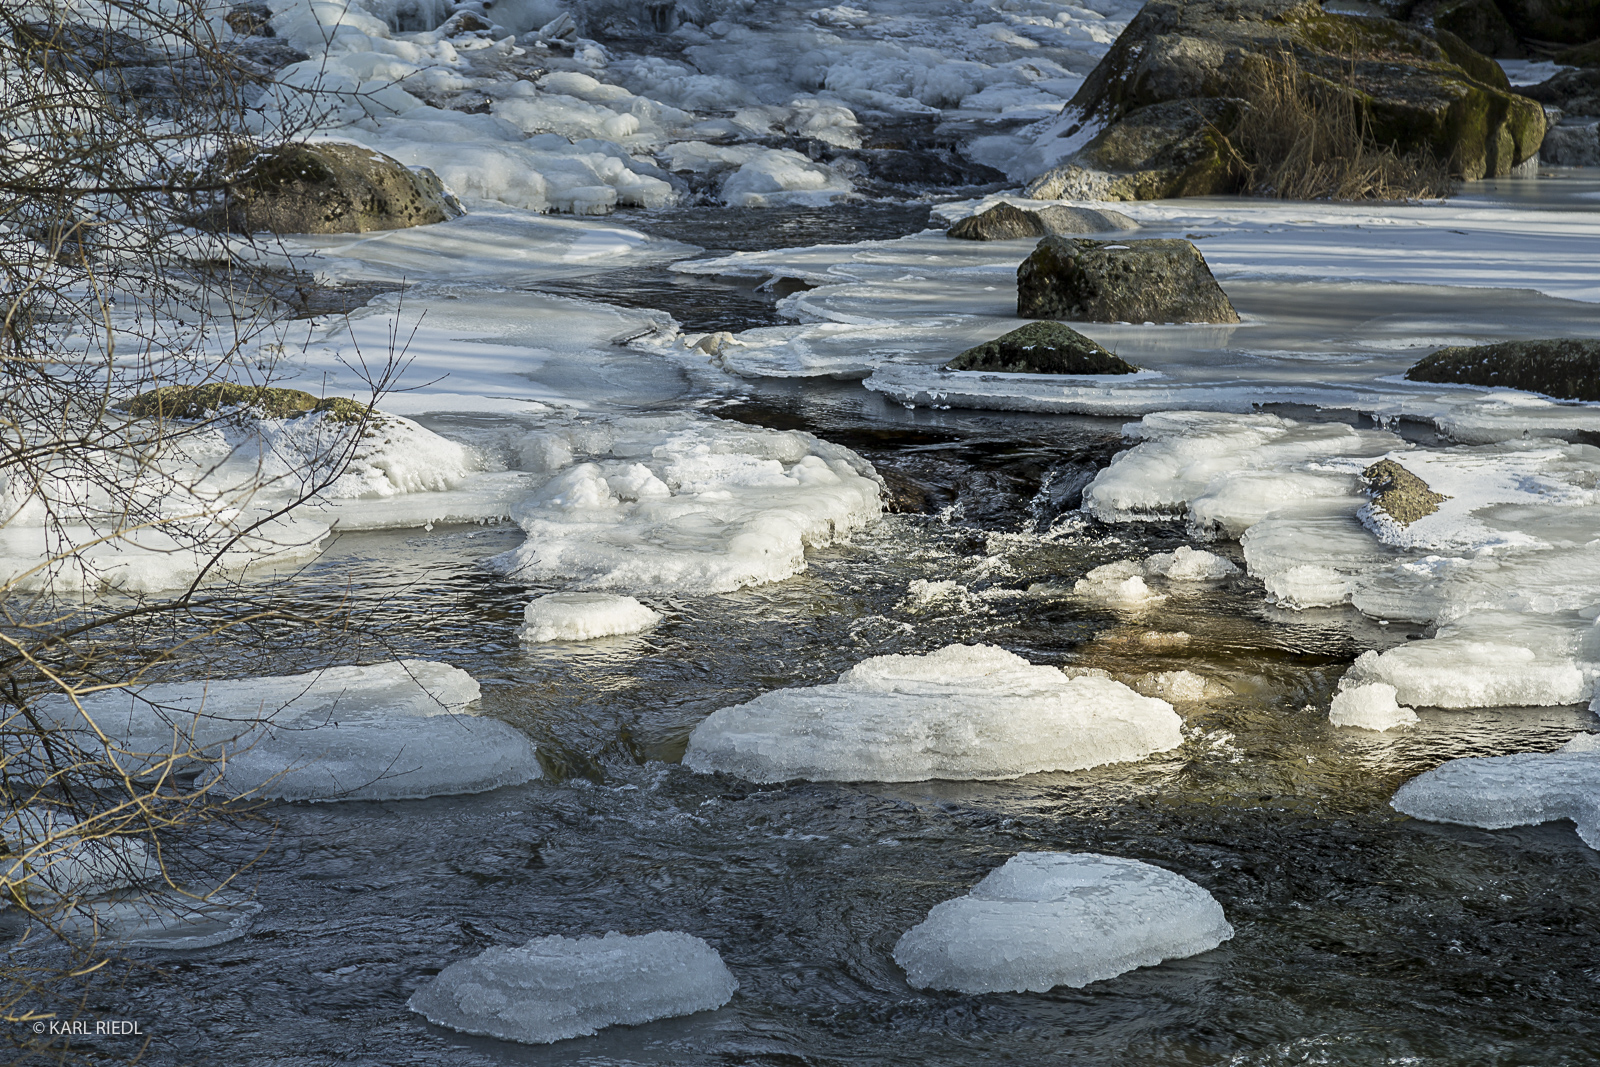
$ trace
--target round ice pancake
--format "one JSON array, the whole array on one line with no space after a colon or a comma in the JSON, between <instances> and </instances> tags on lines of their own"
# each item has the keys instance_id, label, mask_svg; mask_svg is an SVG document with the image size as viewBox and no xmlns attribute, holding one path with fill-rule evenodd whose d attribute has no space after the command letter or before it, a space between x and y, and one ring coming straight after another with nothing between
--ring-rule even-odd
<instances>
[{"instance_id":1,"label":"round ice pancake","mask_svg":"<svg viewBox=\"0 0 1600 1067\"><path fill-rule=\"evenodd\" d=\"M995 780L1044 771L1063 771L1136 760L1181 744L1180 719L1166 701L1141 696L1120 682L1094 677L1069 678L1057 668L1036 665L994 646L952 645L926 656L885 655L862 662L829 685L768 692L747 703L716 711L693 731L683 763L699 773L726 772L754 781L915 781L933 779Z\"/></svg>"},{"instance_id":2,"label":"round ice pancake","mask_svg":"<svg viewBox=\"0 0 1600 1067\"><path fill-rule=\"evenodd\" d=\"M1547 754L1531 753L1451 760L1404 784L1390 802L1397 811L1426 821L1457 824L1489 829L1502 829L1570 818L1576 825L1580 838L1591 847L1600 848L1600 750L1587 735L1580 735L1559 751Z\"/></svg>"},{"instance_id":3,"label":"round ice pancake","mask_svg":"<svg viewBox=\"0 0 1600 1067\"><path fill-rule=\"evenodd\" d=\"M518 947L494 947L471 959L453 963L411 997L408 1007L433 1022L459 1031L533 1044L595 1034L599 1029L617 1024L631 1025L718 1008L727 1003L739 985L714 949L703 940L685 933L659 931L636 937L611 932L600 938L540 937Z\"/></svg>"},{"instance_id":4,"label":"round ice pancake","mask_svg":"<svg viewBox=\"0 0 1600 1067\"><path fill-rule=\"evenodd\" d=\"M893 954L914 987L948 989L967 993L1043 991L1063 985L1077 988L1139 968L1208 951L1234 935L1221 907L1206 890L1179 875L1139 861L1090 853L1021 853L984 878L969 894L934 906L926 919L899 939Z\"/></svg>"},{"instance_id":5,"label":"round ice pancake","mask_svg":"<svg viewBox=\"0 0 1600 1067\"><path fill-rule=\"evenodd\" d=\"M642 632L658 624L662 615L630 596L600 593L567 592L550 594L536 598L525 609L524 624L518 634L524 642L577 641Z\"/></svg>"}]
</instances>

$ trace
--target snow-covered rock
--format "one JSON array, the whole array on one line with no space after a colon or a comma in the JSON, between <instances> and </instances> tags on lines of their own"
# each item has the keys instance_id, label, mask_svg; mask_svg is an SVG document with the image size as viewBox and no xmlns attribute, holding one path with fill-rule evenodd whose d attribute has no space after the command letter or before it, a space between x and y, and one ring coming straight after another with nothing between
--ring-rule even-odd
<instances>
[{"instance_id":1,"label":"snow-covered rock","mask_svg":"<svg viewBox=\"0 0 1600 1067\"><path fill-rule=\"evenodd\" d=\"M1560 751L1546 754L1530 753L1451 760L1405 783L1390 801L1395 810L1422 820L1494 829L1537 824L1562 819L1572 819L1583 842L1600 850L1600 747L1581 734Z\"/></svg>"},{"instance_id":2,"label":"snow-covered rock","mask_svg":"<svg viewBox=\"0 0 1600 1067\"><path fill-rule=\"evenodd\" d=\"M642 632L656 625L663 616L631 596L598 593L554 593L535 598L525 609L524 626L517 632L524 642L576 641Z\"/></svg>"},{"instance_id":3,"label":"snow-covered rock","mask_svg":"<svg viewBox=\"0 0 1600 1067\"><path fill-rule=\"evenodd\" d=\"M1044 991L1063 985L1076 988L1165 960L1190 956L1213 949L1235 933L1209 892L1182 876L1139 861L1090 853L1021 853L985 877L967 895L936 905L924 921L901 937L893 953L912 986L970 993Z\"/></svg>"},{"instance_id":4,"label":"snow-covered rock","mask_svg":"<svg viewBox=\"0 0 1600 1067\"><path fill-rule=\"evenodd\" d=\"M463 1032L540 1045L593 1033L609 1025L631 1025L718 1008L727 1003L739 985L714 949L704 941L685 933L660 931L637 937L611 932L600 938L539 937L519 947L494 947L471 959L453 963L411 997L408 1007L439 1025Z\"/></svg>"},{"instance_id":5,"label":"snow-covered rock","mask_svg":"<svg viewBox=\"0 0 1600 1067\"><path fill-rule=\"evenodd\" d=\"M1071 678L1056 668L1036 665L996 647L952 645L925 656L891 655L872 658L843 673L834 684L768 692L747 703L716 711L693 730L683 763L699 773L724 772L762 783L799 779L830 781L915 781L935 778L993 780L1046 771L1065 771L1136 760L1181 744L1180 719L1166 701L1144 697L1120 683L1096 676Z\"/></svg>"}]
</instances>

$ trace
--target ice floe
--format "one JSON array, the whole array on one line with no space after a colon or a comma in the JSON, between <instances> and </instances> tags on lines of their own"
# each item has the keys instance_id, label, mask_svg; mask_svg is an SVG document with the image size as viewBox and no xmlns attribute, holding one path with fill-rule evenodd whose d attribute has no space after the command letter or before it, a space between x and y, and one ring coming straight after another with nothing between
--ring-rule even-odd
<instances>
[{"instance_id":1,"label":"ice floe","mask_svg":"<svg viewBox=\"0 0 1600 1067\"><path fill-rule=\"evenodd\" d=\"M1584 734L1560 750L1549 754L1528 753L1451 760L1409 781L1396 792L1391 804L1399 812L1428 821L1498 829L1569 819L1576 824L1579 837L1591 847L1600 849L1600 747L1584 743Z\"/></svg>"},{"instance_id":2,"label":"ice floe","mask_svg":"<svg viewBox=\"0 0 1600 1067\"><path fill-rule=\"evenodd\" d=\"M1338 691L1333 698L1328 720L1334 725L1360 728L1380 732L1398 727L1413 725L1419 721L1414 709L1398 705L1396 687L1380 682L1353 685Z\"/></svg>"},{"instance_id":3,"label":"ice floe","mask_svg":"<svg viewBox=\"0 0 1600 1067\"><path fill-rule=\"evenodd\" d=\"M1157 603L1165 599L1165 595L1150 588L1145 578L1164 578L1174 582L1196 582L1220 579L1238 573L1238 567L1227 559L1205 550L1182 545L1173 552L1155 553L1143 560L1121 560L1094 568L1074 584L1073 592L1079 596L1112 606L1135 608Z\"/></svg>"},{"instance_id":4,"label":"ice floe","mask_svg":"<svg viewBox=\"0 0 1600 1067\"><path fill-rule=\"evenodd\" d=\"M494 947L471 959L452 963L412 996L407 1007L437 1024L464 1032L532 1044L543 1044L591 1034L611 1025L632 1025L719 1008L728 1002L739 985L712 946L686 933L660 931L634 937L612 932L597 938L539 937L519 947Z\"/></svg>"},{"instance_id":5,"label":"ice floe","mask_svg":"<svg viewBox=\"0 0 1600 1067\"><path fill-rule=\"evenodd\" d=\"M583 423L529 434L520 445L524 468L546 471L548 481L515 508L514 517L527 534L527 543L492 562L504 574L532 582L563 578L590 589L624 589L634 592L714 593L785 579L805 569L805 549L831 544L879 517L881 483L870 465L852 452L799 431L775 431L712 419L640 417Z\"/></svg>"},{"instance_id":6,"label":"ice floe","mask_svg":"<svg viewBox=\"0 0 1600 1067\"><path fill-rule=\"evenodd\" d=\"M1091 853L1021 853L985 877L967 895L936 905L924 921L901 937L893 953L912 986L970 993L1044 991L1059 986L1080 987L1169 959L1189 957L1215 948L1235 933L1218 902L1202 887L1179 875L1140 861Z\"/></svg>"},{"instance_id":7,"label":"ice floe","mask_svg":"<svg viewBox=\"0 0 1600 1067\"><path fill-rule=\"evenodd\" d=\"M1064 771L1137 760L1181 744L1180 720L1167 702L1142 696L1120 683L1099 677L1069 677L1057 668L1036 665L994 646L952 645L924 656L894 655L874 657L845 672L831 685L770 691L745 704L717 710L691 733L684 764L701 773L724 772L762 783L801 779L824 781L914 781L934 778L992 780L1045 771Z\"/></svg>"},{"instance_id":8,"label":"ice floe","mask_svg":"<svg viewBox=\"0 0 1600 1067\"><path fill-rule=\"evenodd\" d=\"M240 893L228 889L188 895L169 888L140 894L125 894L113 899L78 900L64 913L50 918L71 941L109 946L186 950L205 948L231 941L247 934L263 906Z\"/></svg>"},{"instance_id":9,"label":"ice floe","mask_svg":"<svg viewBox=\"0 0 1600 1067\"><path fill-rule=\"evenodd\" d=\"M533 746L521 732L500 721L471 715L469 705L479 697L479 685L465 672L443 663L404 660L368 666L338 667L299 675L189 683L160 683L88 694L75 704L61 696L40 701L40 715L91 745L93 730L110 737L125 765L200 770L201 780L225 794L296 800L403 799L484 791L537 778L541 773Z\"/></svg>"},{"instance_id":10,"label":"ice floe","mask_svg":"<svg viewBox=\"0 0 1600 1067\"><path fill-rule=\"evenodd\" d=\"M536 598L525 609L524 626L517 632L524 642L576 641L642 632L656 625L663 616L631 596L597 593L553 593Z\"/></svg>"},{"instance_id":11,"label":"ice floe","mask_svg":"<svg viewBox=\"0 0 1600 1067\"><path fill-rule=\"evenodd\" d=\"M0 879L29 898L95 896L139 886L161 876L161 865L142 837L102 833L96 828L106 820L90 817L87 828L66 813L38 805L14 809L0 819L0 840L7 850L0 860Z\"/></svg>"}]
</instances>

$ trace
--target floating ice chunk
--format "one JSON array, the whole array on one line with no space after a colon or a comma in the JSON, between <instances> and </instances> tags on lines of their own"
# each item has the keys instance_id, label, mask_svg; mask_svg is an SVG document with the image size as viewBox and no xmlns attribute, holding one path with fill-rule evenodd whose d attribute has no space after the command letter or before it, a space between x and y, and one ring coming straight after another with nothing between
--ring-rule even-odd
<instances>
[{"instance_id":1,"label":"floating ice chunk","mask_svg":"<svg viewBox=\"0 0 1600 1067\"><path fill-rule=\"evenodd\" d=\"M1170 701L1192 702L1206 700L1228 695L1230 691L1220 683L1206 678L1187 670L1148 672L1132 680L1132 687L1142 694Z\"/></svg>"},{"instance_id":2,"label":"floating ice chunk","mask_svg":"<svg viewBox=\"0 0 1600 1067\"><path fill-rule=\"evenodd\" d=\"M1582 733L1575 736L1563 745L1559 751L1570 753L1600 753L1600 733Z\"/></svg>"},{"instance_id":3,"label":"floating ice chunk","mask_svg":"<svg viewBox=\"0 0 1600 1067\"><path fill-rule=\"evenodd\" d=\"M1153 554L1145 560L1144 567L1147 574L1160 575L1176 581L1203 581L1224 578L1238 573L1238 567L1228 559L1202 549L1196 549L1190 546L1181 546L1173 552Z\"/></svg>"},{"instance_id":4,"label":"floating ice chunk","mask_svg":"<svg viewBox=\"0 0 1600 1067\"><path fill-rule=\"evenodd\" d=\"M1395 687L1384 683L1368 683L1339 691L1334 697L1328 719L1334 725L1360 728L1375 731L1385 731L1397 727L1413 725L1419 721L1414 709L1398 705Z\"/></svg>"},{"instance_id":5,"label":"floating ice chunk","mask_svg":"<svg viewBox=\"0 0 1600 1067\"><path fill-rule=\"evenodd\" d=\"M1056 668L1035 665L998 647L952 645L925 656L889 655L865 660L830 685L771 691L748 703L716 711L693 731L683 763L699 773L725 772L758 782L779 782L799 778L818 781L914 781L937 778L991 781L1043 771L1064 771L1138 760L1181 744L1180 719L1165 701L1143 697L1118 682L1094 677L1069 678Z\"/></svg>"},{"instance_id":6,"label":"floating ice chunk","mask_svg":"<svg viewBox=\"0 0 1600 1067\"><path fill-rule=\"evenodd\" d=\"M1206 890L1179 875L1139 861L1090 853L1021 853L984 878L968 895L936 905L925 920L899 939L893 954L915 988L953 989L965 993L1044 991L1062 985L1078 988L1141 967L1209 951L1234 935L1220 905Z\"/></svg>"},{"instance_id":7,"label":"floating ice chunk","mask_svg":"<svg viewBox=\"0 0 1600 1067\"><path fill-rule=\"evenodd\" d=\"M97 819L91 815L86 827L67 814L41 806L29 806L11 811L0 820L0 841L5 845L5 855L0 857L0 879L31 897L50 895L62 897L91 896L134 887L159 877L161 866L143 839L129 836L101 836L96 830Z\"/></svg>"},{"instance_id":8,"label":"floating ice chunk","mask_svg":"<svg viewBox=\"0 0 1600 1067\"><path fill-rule=\"evenodd\" d=\"M517 632L524 642L575 641L642 632L656 625L663 616L632 597L598 593L554 593L537 598L525 608L524 626Z\"/></svg>"},{"instance_id":9,"label":"floating ice chunk","mask_svg":"<svg viewBox=\"0 0 1600 1067\"><path fill-rule=\"evenodd\" d=\"M1076 595L1117 607L1145 607L1166 599L1165 595L1152 591L1140 574L1124 574L1125 568L1115 563L1096 568L1074 583L1073 591ZM1137 561L1122 561L1138 567Z\"/></svg>"},{"instance_id":10,"label":"floating ice chunk","mask_svg":"<svg viewBox=\"0 0 1600 1067\"><path fill-rule=\"evenodd\" d=\"M1580 838L1591 847L1600 849L1600 750L1582 749L1543 754L1527 753L1493 757L1453 759L1404 784L1390 802L1396 810L1422 820L1496 829L1570 819L1576 823Z\"/></svg>"},{"instance_id":11,"label":"floating ice chunk","mask_svg":"<svg viewBox=\"0 0 1600 1067\"><path fill-rule=\"evenodd\" d=\"M515 517L529 537L524 545L495 559L490 565L512 576L532 581L563 579L591 588L708 594L785 579L805 569L805 548L826 545L875 520L881 512L880 482L870 465L852 452L799 431L774 431L714 420L674 417L625 419L578 424L529 436L522 455L555 470L547 482L518 507Z\"/></svg>"},{"instance_id":12,"label":"floating ice chunk","mask_svg":"<svg viewBox=\"0 0 1600 1067\"><path fill-rule=\"evenodd\" d=\"M1148 577L1161 577L1176 581L1201 581L1217 579L1238 573L1238 568L1231 561L1208 551L1182 546L1173 552L1152 554L1143 561L1123 560L1095 568L1074 584L1074 593L1115 606L1138 607L1161 601L1166 596L1150 589L1144 579Z\"/></svg>"},{"instance_id":13,"label":"floating ice chunk","mask_svg":"<svg viewBox=\"0 0 1600 1067\"><path fill-rule=\"evenodd\" d=\"M1588 700L1594 687L1591 679L1570 655L1538 627L1517 626L1517 618L1501 619L1500 634L1493 635L1493 616L1485 619L1469 619L1441 629L1433 640L1412 642L1383 652L1368 651L1359 656L1340 684L1386 683L1397 689L1397 699L1406 705L1457 708L1566 705Z\"/></svg>"},{"instance_id":14,"label":"floating ice chunk","mask_svg":"<svg viewBox=\"0 0 1600 1067\"><path fill-rule=\"evenodd\" d=\"M247 933L262 906L239 893L223 890L190 897L170 889L112 900L76 901L67 913L51 918L71 941L189 951L235 940Z\"/></svg>"},{"instance_id":15,"label":"floating ice chunk","mask_svg":"<svg viewBox=\"0 0 1600 1067\"><path fill-rule=\"evenodd\" d=\"M453 963L411 997L407 1006L436 1024L464 1032L532 1044L544 1044L594 1033L611 1025L632 1025L719 1008L730 1000L738 985L714 948L687 933L658 931L634 937L611 931L601 938L540 937L518 947L494 947L471 959Z\"/></svg>"}]
</instances>

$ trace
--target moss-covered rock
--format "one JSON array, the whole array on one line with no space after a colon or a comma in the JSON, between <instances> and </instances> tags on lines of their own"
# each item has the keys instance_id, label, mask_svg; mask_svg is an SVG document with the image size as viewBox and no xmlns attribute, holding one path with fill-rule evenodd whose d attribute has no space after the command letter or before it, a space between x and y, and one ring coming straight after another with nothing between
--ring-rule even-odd
<instances>
[{"instance_id":1,"label":"moss-covered rock","mask_svg":"<svg viewBox=\"0 0 1600 1067\"><path fill-rule=\"evenodd\" d=\"M462 208L433 172L423 168L411 169L384 154L350 144L312 143L261 148L245 145L219 155L210 162L210 172L227 185L224 194L202 215L206 224L239 233L314 234L353 233L404 228L446 221L462 214Z\"/></svg>"},{"instance_id":2,"label":"moss-covered rock","mask_svg":"<svg viewBox=\"0 0 1600 1067\"><path fill-rule=\"evenodd\" d=\"M1480 346L1457 346L1440 349L1418 362L1405 374L1408 379L1422 382L1463 384L1524 390L1562 399L1600 401L1600 341L1577 339L1558 339L1505 342Z\"/></svg>"},{"instance_id":3,"label":"moss-covered rock","mask_svg":"<svg viewBox=\"0 0 1600 1067\"><path fill-rule=\"evenodd\" d=\"M1537 154L1546 124L1542 107L1511 91L1500 68L1447 30L1426 30L1382 18L1347 16L1324 11L1316 0L1151 0L1133 19L1052 126L1053 137L1086 142L1059 166L1035 179L1027 189L1031 196L1083 195L1084 190L1126 199L1237 192L1240 179L1230 163L1226 137L1260 81L1259 64L1290 65L1328 96L1355 101L1375 142L1403 154L1423 149L1448 162L1457 176L1470 180L1505 174Z\"/></svg>"},{"instance_id":4,"label":"moss-covered rock","mask_svg":"<svg viewBox=\"0 0 1600 1067\"><path fill-rule=\"evenodd\" d=\"M1240 318L1194 245L1188 240L1158 239L1111 242L1052 236L1041 240L1032 254L1018 268L1018 316L1029 318L1103 322L1183 322L1238 323Z\"/></svg>"},{"instance_id":5,"label":"moss-covered rock","mask_svg":"<svg viewBox=\"0 0 1600 1067\"><path fill-rule=\"evenodd\" d=\"M134 417L197 420L212 418L231 409L241 409L269 418L294 418L320 412L331 421L353 424L364 420L372 421L378 416L368 406L344 397L319 398L302 390L235 383L210 383L198 386L178 385L161 387L141 393L118 406Z\"/></svg>"},{"instance_id":6,"label":"moss-covered rock","mask_svg":"<svg viewBox=\"0 0 1600 1067\"><path fill-rule=\"evenodd\" d=\"M1383 459L1367 467L1362 474L1371 495L1371 507L1401 526L1406 526L1437 511L1438 505L1451 497L1431 490L1423 480L1393 460Z\"/></svg>"},{"instance_id":7,"label":"moss-covered rock","mask_svg":"<svg viewBox=\"0 0 1600 1067\"><path fill-rule=\"evenodd\" d=\"M1044 374L1134 374L1138 369L1089 338L1060 323L1051 321L1031 323L961 353L944 366L946 370Z\"/></svg>"},{"instance_id":8,"label":"moss-covered rock","mask_svg":"<svg viewBox=\"0 0 1600 1067\"><path fill-rule=\"evenodd\" d=\"M981 213L966 217L953 224L948 232L950 238L987 241L1037 238L1049 235L1103 233L1137 229L1139 223L1121 212L1059 205L1048 206L1038 210L1022 209L1004 201Z\"/></svg>"}]
</instances>

